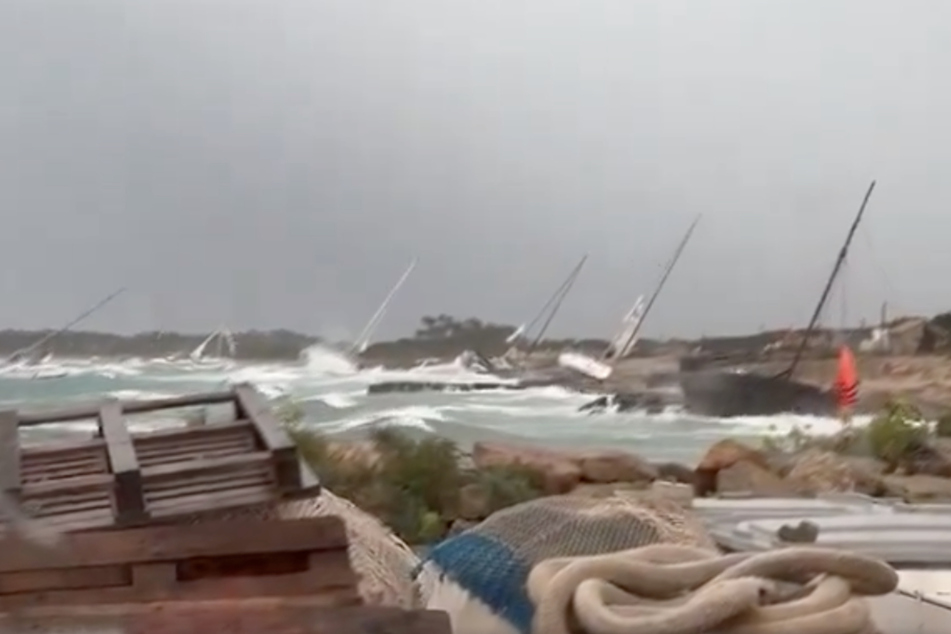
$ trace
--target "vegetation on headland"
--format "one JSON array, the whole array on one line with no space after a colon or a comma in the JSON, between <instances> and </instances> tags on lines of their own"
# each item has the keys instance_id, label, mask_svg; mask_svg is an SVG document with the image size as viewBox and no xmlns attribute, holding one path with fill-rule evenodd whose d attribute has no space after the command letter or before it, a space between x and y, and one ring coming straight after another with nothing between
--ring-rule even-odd
<instances>
[{"instance_id":1,"label":"vegetation on headland","mask_svg":"<svg viewBox=\"0 0 951 634\"><path fill-rule=\"evenodd\" d=\"M466 468L463 454L451 440L438 437L414 439L397 430L382 428L373 431L362 455L335 453L331 443L319 433L305 428L300 423L303 414L295 403L284 403L277 412L297 444L302 455L320 478L322 485L377 517L408 544L424 544L445 537L455 520L464 518L467 514L465 506L476 502L480 516L537 497L542 494L541 475L529 469L520 467Z\"/></svg>"},{"instance_id":2,"label":"vegetation on headland","mask_svg":"<svg viewBox=\"0 0 951 634\"><path fill-rule=\"evenodd\" d=\"M509 347L505 340L516 330L515 326L485 321L475 318L458 318L445 314L423 316L413 336L372 344L362 355L367 362L391 365L410 365L423 358L451 359L466 349L475 349L489 356L501 354ZM189 353L210 333L187 334L161 331L124 335L86 331L69 331L59 334L45 346L45 351L61 356L90 357L159 357ZM731 353L743 358L760 354L765 346L789 336L789 330L778 330L742 336L724 337L704 337L696 341L678 340L660 341L640 339L636 348L636 354L649 355L666 351L685 351L698 347L712 354ZM255 330L233 333L237 346L237 358L250 360L288 360L297 358L302 349L324 341L321 337L279 329L266 331ZM537 349L544 352L570 347L591 352L601 352L608 342L597 338L550 338L539 341ZM0 354L9 354L30 345L52 331L0 330ZM951 313L943 313L926 322L936 331L951 333ZM930 338L928 348L912 352L928 352L947 344L951 338ZM852 333L861 338L867 335L867 329L859 329Z\"/></svg>"},{"instance_id":3,"label":"vegetation on headland","mask_svg":"<svg viewBox=\"0 0 951 634\"><path fill-rule=\"evenodd\" d=\"M864 427L857 427L845 422L840 432L830 435L816 435L807 427L795 426L784 435L764 437L763 448L768 451L795 454L810 449L818 449L844 455L874 458L883 463L886 474L901 470L914 471L912 464L930 451L930 443L937 438L951 438L951 413L946 413L931 425L916 406L899 399L895 399L886 403L884 408Z\"/></svg>"},{"instance_id":4,"label":"vegetation on headland","mask_svg":"<svg viewBox=\"0 0 951 634\"><path fill-rule=\"evenodd\" d=\"M439 540L456 528L458 521L464 526L505 507L545 495L545 473L521 464L475 468L454 442L444 438L428 436L417 440L398 430L382 428L373 431L366 441L346 443L334 442L301 424L302 411L295 403L285 402L276 410L324 486L380 519L408 544L424 544ZM869 459L882 466L880 473L912 475L920 472L951 478L951 459L933 448L936 441L951 437L951 414L933 424L926 422L916 408L898 400L890 402L865 428L845 424L837 435L818 435L798 426L785 435L764 437L762 450L771 457L785 456L793 462L815 450L841 457ZM693 470L685 466L657 465L659 478L673 477L698 487L699 479L691 482ZM887 487L872 487L873 495L890 494Z\"/></svg>"}]
</instances>

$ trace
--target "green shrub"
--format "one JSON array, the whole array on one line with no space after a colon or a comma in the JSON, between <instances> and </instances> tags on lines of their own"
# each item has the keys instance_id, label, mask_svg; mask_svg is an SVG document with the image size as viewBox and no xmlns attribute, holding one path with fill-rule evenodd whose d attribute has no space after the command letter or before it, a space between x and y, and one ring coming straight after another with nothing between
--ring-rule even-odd
<instances>
[{"instance_id":1,"label":"green shrub","mask_svg":"<svg viewBox=\"0 0 951 634\"><path fill-rule=\"evenodd\" d=\"M885 462L893 469L905 459L911 451L927 441L928 431L920 411L912 405L899 401L890 401L884 410L871 422L865 432L866 437L873 456Z\"/></svg>"},{"instance_id":2,"label":"green shrub","mask_svg":"<svg viewBox=\"0 0 951 634\"><path fill-rule=\"evenodd\" d=\"M937 421L935 428L935 433L938 437L947 438L951 438L951 411L942 415Z\"/></svg>"},{"instance_id":3,"label":"green shrub","mask_svg":"<svg viewBox=\"0 0 951 634\"><path fill-rule=\"evenodd\" d=\"M543 493L540 473L519 467L497 467L481 470L463 469L461 452L453 441L437 437L414 438L398 430L384 428L373 430L369 439L378 458L370 464L349 462L331 450L332 444L323 435L302 425L301 409L289 401L278 406L277 414L296 443L302 456L316 472L323 486L377 517L406 542L413 544L430 543L444 536L452 520L458 517L461 490L466 484L478 483L488 493L490 512L538 497Z\"/></svg>"}]
</instances>

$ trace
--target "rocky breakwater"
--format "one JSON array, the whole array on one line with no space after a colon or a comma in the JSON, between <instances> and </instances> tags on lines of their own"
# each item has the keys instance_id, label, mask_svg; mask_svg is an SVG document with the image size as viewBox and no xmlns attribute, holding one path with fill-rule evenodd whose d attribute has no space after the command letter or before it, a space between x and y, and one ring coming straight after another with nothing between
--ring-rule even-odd
<instances>
[{"instance_id":1,"label":"rocky breakwater","mask_svg":"<svg viewBox=\"0 0 951 634\"><path fill-rule=\"evenodd\" d=\"M528 446L484 442L475 444L471 453L462 453L452 442L439 438L411 438L391 430L382 430L369 440L353 441L332 441L309 434L297 434L297 441L326 487L379 518L410 544L429 543L476 524L501 509L529 500L552 495L610 496L617 491L645 491L664 473L663 469L634 454L615 451L556 451Z\"/></svg>"},{"instance_id":2,"label":"rocky breakwater","mask_svg":"<svg viewBox=\"0 0 951 634\"><path fill-rule=\"evenodd\" d=\"M698 496L805 497L838 492L855 492L875 497L897 497L909 502L951 502L951 439L936 439L932 443L914 448L897 464L878 456L858 453L835 445L835 439L826 439L793 450L779 451L772 448L756 448L732 439L724 439L712 445L692 472L692 483Z\"/></svg>"}]
</instances>

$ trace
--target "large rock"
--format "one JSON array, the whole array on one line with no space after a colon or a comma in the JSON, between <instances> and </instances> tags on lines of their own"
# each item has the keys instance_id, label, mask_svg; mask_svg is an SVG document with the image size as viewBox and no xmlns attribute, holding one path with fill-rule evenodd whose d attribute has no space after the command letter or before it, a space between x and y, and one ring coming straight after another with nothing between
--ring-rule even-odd
<instances>
[{"instance_id":1,"label":"large rock","mask_svg":"<svg viewBox=\"0 0 951 634\"><path fill-rule=\"evenodd\" d=\"M907 476L889 475L884 478L889 487L910 503L919 502L951 502L951 479L927 475L913 475Z\"/></svg>"},{"instance_id":2,"label":"large rock","mask_svg":"<svg viewBox=\"0 0 951 634\"><path fill-rule=\"evenodd\" d=\"M543 478L545 494L564 494L575 488L582 481L582 468L567 455L543 449L487 442L476 442L473 447L472 454L473 462L476 468L521 466L538 472Z\"/></svg>"},{"instance_id":3,"label":"large rock","mask_svg":"<svg viewBox=\"0 0 951 634\"><path fill-rule=\"evenodd\" d=\"M658 471L652 465L635 455L618 451L600 451L596 452L585 452L575 457L582 472L582 477L584 481L595 483L634 482L650 482L658 478Z\"/></svg>"},{"instance_id":4,"label":"large rock","mask_svg":"<svg viewBox=\"0 0 951 634\"><path fill-rule=\"evenodd\" d=\"M546 493L553 494L567 493L583 482L598 484L619 483L649 483L658 477L657 469L636 455L624 452L608 450L570 451L562 451L497 443L478 442L473 447L473 462L476 468L519 465L536 470L544 476Z\"/></svg>"},{"instance_id":5,"label":"large rock","mask_svg":"<svg viewBox=\"0 0 951 634\"><path fill-rule=\"evenodd\" d=\"M491 512L491 497L486 488L476 483L472 483L462 487L459 492L459 502L458 519L470 521L478 521L486 518Z\"/></svg>"},{"instance_id":6,"label":"large rock","mask_svg":"<svg viewBox=\"0 0 951 634\"><path fill-rule=\"evenodd\" d=\"M836 492L856 492L875 496L884 495L889 492L888 487L883 478L884 464L870 458L859 458L842 456L832 452L815 449L809 449L793 458L793 465L785 479L805 493L812 494L820 494Z\"/></svg>"},{"instance_id":7,"label":"large rock","mask_svg":"<svg viewBox=\"0 0 951 634\"><path fill-rule=\"evenodd\" d=\"M719 472L742 462L757 466L763 471L771 473L769 460L764 452L755 449L733 439L723 439L713 444L707 451L694 471L695 476L694 483L696 494L701 497L718 491L718 476Z\"/></svg>"},{"instance_id":8,"label":"large rock","mask_svg":"<svg viewBox=\"0 0 951 634\"><path fill-rule=\"evenodd\" d=\"M747 460L740 460L728 467L716 471L716 491L721 494L748 495L754 497L796 497L800 494L794 483L783 479L760 465Z\"/></svg>"},{"instance_id":9,"label":"large rock","mask_svg":"<svg viewBox=\"0 0 951 634\"><path fill-rule=\"evenodd\" d=\"M911 449L902 461L905 470L910 474L930 475L945 478L951 478L951 446L942 439L938 439L929 443L921 443Z\"/></svg>"}]
</instances>

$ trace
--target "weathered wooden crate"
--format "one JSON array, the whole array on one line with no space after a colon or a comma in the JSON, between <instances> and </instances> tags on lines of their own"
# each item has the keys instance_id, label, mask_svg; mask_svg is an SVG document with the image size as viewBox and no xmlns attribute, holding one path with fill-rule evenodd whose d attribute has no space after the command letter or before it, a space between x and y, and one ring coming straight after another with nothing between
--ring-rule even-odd
<instances>
[{"instance_id":1,"label":"weathered wooden crate","mask_svg":"<svg viewBox=\"0 0 951 634\"><path fill-rule=\"evenodd\" d=\"M266 597L305 597L326 605L351 605L359 602L354 575L347 555L347 538L343 521L335 516L283 521L241 520L195 524L162 525L120 530L98 530L65 534L53 550L11 537L3 543L4 550L0 560L0 611L39 605L90 605L261 598Z\"/></svg>"},{"instance_id":2,"label":"weathered wooden crate","mask_svg":"<svg viewBox=\"0 0 951 634\"><path fill-rule=\"evenodd\" d=\"M360 607L355 575L349 563L344 523L336 516L288 521L237 520L190 525L168 525L118 530L99 530L67 534L54 552L11 537L0 560L0 632L136 632L144 634L174 634L224 632L319 634L451 634L446 614Z\"/></svg>"},{"instance_id":3,"label":"weathered wooden crate","mask_svg":"<svg viewBox=\"0 0 951 634\"><path fill-rule=\"evenodd\" d=\"M68 615L48 613L0 617L0 630L7 634L301 634L453 634L447 613L427 610L407 611L394 608L355 606L340 608L327 608L281 603L253 606L247 603L223 602L216 606L180 606L152 605L108 614L96 609L77 609Z\"/></svg>"},{"instance_id":4,"label":"weathered wooden crate","mask_svg":"<svg viewBox=\"0 0 951 634\"><path fill-rule=\"evenodd\" d=\"M19 499L26 513L42 524L65 531L138 526L204 513L261 505L319 492L318 480L300 459L296 447L268 408L265 400L251 385L240 385L230 391L156 400L123 402L112 399L96 404L43 413L0 412L0 485L10 496ZM233 421L144 433L130 433L124 414L233 403L235 414ZM19 431L25 427L95 418L100 432L92 439L22 446Z\"/></svg>"}]
</instances>

